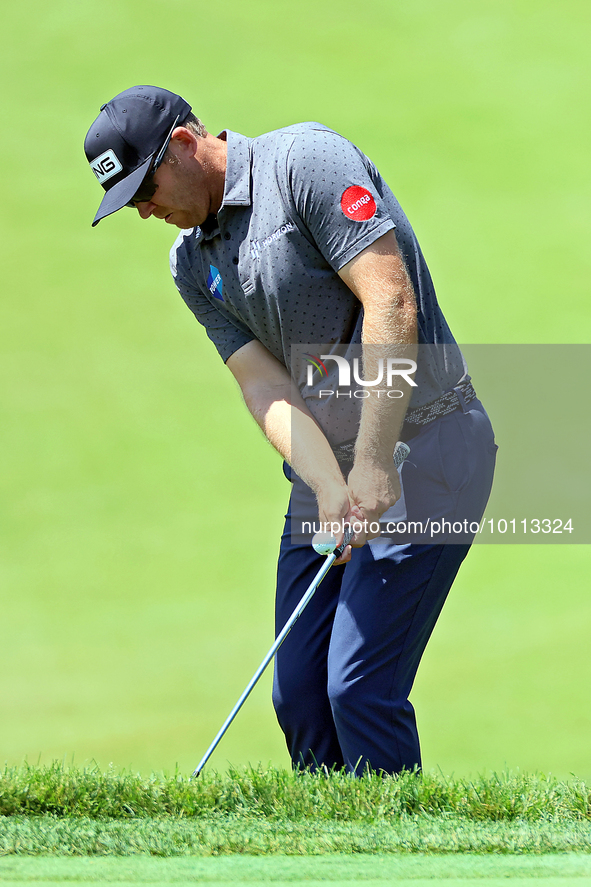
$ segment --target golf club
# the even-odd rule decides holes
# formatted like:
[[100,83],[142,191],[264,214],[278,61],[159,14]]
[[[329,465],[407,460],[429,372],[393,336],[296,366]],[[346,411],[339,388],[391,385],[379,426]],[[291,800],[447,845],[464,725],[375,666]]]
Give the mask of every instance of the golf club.
[[[327,539],[326,534],[316,534],[312,542],[313,547],[317,553],[327,555],[324,563],[302,597],[248,684],[195,770],[193,772],[191,778],[198,776],[214,751],[279,648],[313,596],[318,586],[333,564],[342,554],[354,535],[350,527],[346,527],[343,540],[339,546],[335,548],[336,541],[333,536],[331,540]],[[398,469],[410,452],[409,446],[399,440],[394,451],[394,464]]]

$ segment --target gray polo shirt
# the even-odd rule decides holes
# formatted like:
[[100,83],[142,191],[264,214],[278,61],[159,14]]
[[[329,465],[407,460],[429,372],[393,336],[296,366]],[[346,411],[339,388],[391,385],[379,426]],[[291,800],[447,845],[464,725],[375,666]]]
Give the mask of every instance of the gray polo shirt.
[[422,351],[411,406],[420,406],[454,386],[465,371],[463,359],[437,302],[431,278],[412,228],[395,197],[372,162],[348,140],[319,123],[303,123],[250,139],[227,130],[227,166],[223,201],[218,213],[201,227],[181,231],[171,251],[171,269],[178,291],[205,329],[224,361],[246,343],[256,338],[288,368],[332,443],[355,436],[355,411],[343,401],[319,401],[314,391],[305,389],[303,366],[294,366],[294,355],[309,346],[318,353],[350,346],[360,352],[363,307],[336,272],[390,229],[394,229],[417,296],[419,343],[437,346]]

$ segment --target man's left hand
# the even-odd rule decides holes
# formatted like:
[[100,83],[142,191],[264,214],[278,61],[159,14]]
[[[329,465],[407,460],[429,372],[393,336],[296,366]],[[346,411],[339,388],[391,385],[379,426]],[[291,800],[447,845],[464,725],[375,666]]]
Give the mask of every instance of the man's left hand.
[[[401,495],[400,481],[397,469],[392,461],[386,466],[367,460],[356,460],[355,464],[348,477],[348,486],[351,497],[355,504],[362,528],[361,532],[356,532],[353,546],[358,547],[362,545],[369,539],[374,538],[380,535],[379,520],[386,511],[396,503]],[[353,525],[354,530],[358,530],[358,524]]]

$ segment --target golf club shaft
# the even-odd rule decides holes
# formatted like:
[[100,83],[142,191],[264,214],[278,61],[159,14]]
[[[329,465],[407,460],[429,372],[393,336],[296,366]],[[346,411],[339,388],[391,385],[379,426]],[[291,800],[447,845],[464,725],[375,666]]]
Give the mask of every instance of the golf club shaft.
[[[198,765],[192,774],[192,778],[197,777],[200,773],[238,713],[270,662],[311,599],[320,583],[330,569],[336,559],[341,556],[354,535],[350,527],[346,527],[343,540],[339,546],[330,554],[326,558],[322,566],[309,586],[258,668]],[[398,469],[410,451],[410,448],[402,442],[398,442],[394,452],[394,463]]]
[[197,777],[236,716],[289,632],[311,599],[317,587],[329,570],[334,562],[340,555],[352,537],[353,533],[347,532],[342,545],[326,558],[321,568],[304,594],[290,617],[277,637],[247,686],[195,770],[191,777]]

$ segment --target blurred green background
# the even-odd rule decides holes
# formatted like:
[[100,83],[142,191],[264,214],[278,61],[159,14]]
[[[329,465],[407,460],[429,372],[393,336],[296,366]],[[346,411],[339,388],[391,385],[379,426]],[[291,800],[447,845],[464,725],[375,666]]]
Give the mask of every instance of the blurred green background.
[[[353,140],[376,162],[407,211],[427,257],[446,315],[460,343],[589,343],[590,120],[590,9],[588,2],[543,0],[377,0],[223,1],[151,0],[22,0],[4,11],[0,227],[2,247],[1,351],[0,762],[70,760],[154,770],[193,769],[271,642],[275,557],[288,491],[278,460],[248,416],[229,373],[174,289],[167,266],[171,229],[124,210],[92,230],[90,224],[102,193],[84,161],[82,139],[103,102],[135,83],[159,84],[184,95],[213,133],[227,127],[251,136],[294,122],[319,119]],[[419,673],[413,699],[418,710],[426,767],[461,774],[510,767],[590,777],[591,700],[589,546],[476,546],[462,570]],[[269,674],[254,693],[211,764],[289,763],[271,707]],[[548,404],[547,433],[568,443],[569,423],[557,404]],[[552,460],[539,483],[552,483]]]

